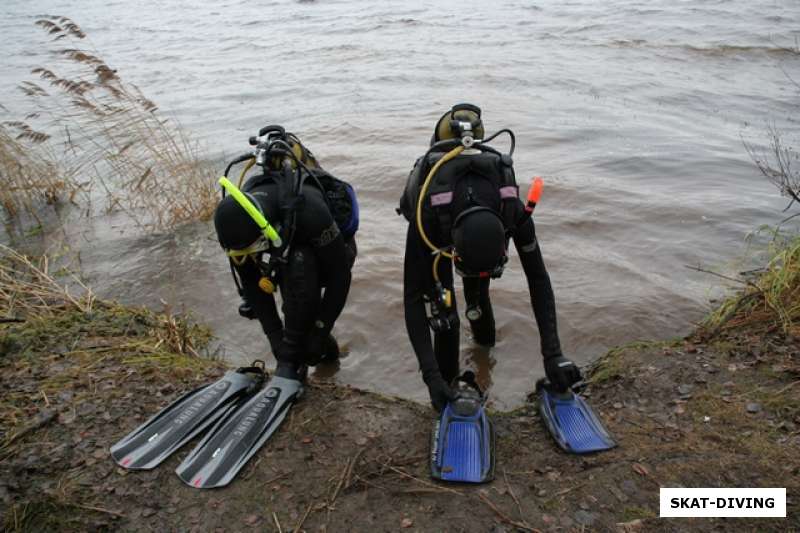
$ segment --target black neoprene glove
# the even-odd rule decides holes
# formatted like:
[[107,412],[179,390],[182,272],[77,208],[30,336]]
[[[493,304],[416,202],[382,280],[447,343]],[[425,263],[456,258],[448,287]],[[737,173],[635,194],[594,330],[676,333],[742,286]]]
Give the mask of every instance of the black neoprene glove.
[[438,412],[442,411],[449,402],[455,399],[457,395],[445,381],[439,372],[436,371],[422,377],[428,387],[432,405]]
[[307,364],[313,366],[323,361],[336,360],[339,356],[339,349],[338,344],[335,338],[332,334],[319,331],[313,331],[310,335],[306,347],[306,358]]
[[564,391],[570,388],[576,383],[582,380],[581,373],[579,369],[573,362],[562,355],[558,355],[545,359],[544,364],[547,377],[550,383],[559,391]]

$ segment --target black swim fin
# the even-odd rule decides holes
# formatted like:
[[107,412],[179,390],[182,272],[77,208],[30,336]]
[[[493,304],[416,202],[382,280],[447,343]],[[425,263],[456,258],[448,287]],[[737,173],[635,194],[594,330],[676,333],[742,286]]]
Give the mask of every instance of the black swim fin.
[[546,379],[541,379],[536,384],[539,412],[546,426],[552,435],[558,446],[568,453],[579,454],[591,453],[610,449],[616,446],[616,443],[596,415],[593,410],[579,394],[570,389],[559,393]]
[[265,388],[251,399],[226,420],[222,420],[213,427],[176,469],[178,476],[187,484],[196,488],[211,488],[224,486],[231,482],[239,471],[276,431],[286,416],[291,406],[302,394],[304,389],[301,380],[281,377],[279,368],[276,376],[272,377]]
[[264,362],[258,361],[250,367],[244,367],[227,373],[215,383],[200,387],[183,395],[144,424],[129,434],[111,447],[111,457],[123,468],[134,470],[145,470],[154,468],[162,462],[171,454],[203,431],[230,414],[260,389],[265,379]]

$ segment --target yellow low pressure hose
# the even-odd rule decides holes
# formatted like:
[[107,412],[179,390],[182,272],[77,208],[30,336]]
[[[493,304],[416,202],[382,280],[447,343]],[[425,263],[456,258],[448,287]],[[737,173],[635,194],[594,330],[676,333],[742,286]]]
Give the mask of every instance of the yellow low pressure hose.
[[241,188],[245,176],[248,171],[254,166],[255,162],[255,157],[252,157],[247,164],[243,169],[239,177],[238,183],[238,187]]
[[417,203],[416,210],[416,221],[418,232],[425,243],[433,252],[443,255],[448,258],[453,259],[453,254],[437,248],[430,240],[425,232],[422,222],[422,209],[424,200],[433,177],[443,164],[459,155],[464,149],[464,145],[460,145],[455,148],[443,156],[430,170],[421,189]]
[[436,282],[440,282],[438,271],[438,265],[442,256],[452,259],[454,257],[452,253],[448,252],[443,249],[438,249],[430,240],[425,232],[422,220],[422,209],[424,200],[433,177],[442,165],[459,155],[464,149],[464,145],[459,145],[443,156],[431,169],[426,177],[419,194],[416,211],[416,221],[418,232],[425,243],[436,255],[432,265],[433,273],[433,277]]

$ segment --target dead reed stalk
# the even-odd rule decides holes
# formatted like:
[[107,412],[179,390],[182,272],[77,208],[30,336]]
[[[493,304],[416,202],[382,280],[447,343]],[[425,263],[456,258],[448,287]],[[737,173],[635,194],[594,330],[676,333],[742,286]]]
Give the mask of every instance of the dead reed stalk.
[[91,311],[95,300],[94,293],[76,276],[70,274],[70,280],[80,294],[73,294],[67,286],[58,282],[50,271],[50,262],[46,256],[36,260],[22,254],[4,245],[0,245],[0,316],[4,319],[16,321],[31,318],[53,317],[57,312],[72,309],[87,313]]
[[53,66],[37,67],[31,71],[40,80],[26,82],[19,87],[36,105],[36,115],[63,133],[59,137],[77,172],[96,175],[108,196],[108,208],[125,210],[138,225],[154,231],[165,231],[187,221],[209,218],[217,202],[213,169],[202,157],[204,152],[175,121],[164,118],[153,101],[149,99],[134,85],[123,81],[117,70],[108,65],[89,43],[83,30],[69,18],[49,16],[35,22],[52,40]]
[[75,203],[77,198],[87,192],[89,183],[80,183],[68,165],[61,164],[50,143],[48,134],[33,129],[23,122],[7,122],[0,124],[0,181],[3,185],[0,189],[0,204],[11,219],[17,219],[23,211],[38,219],[42,204],[53,205],[64,201]]

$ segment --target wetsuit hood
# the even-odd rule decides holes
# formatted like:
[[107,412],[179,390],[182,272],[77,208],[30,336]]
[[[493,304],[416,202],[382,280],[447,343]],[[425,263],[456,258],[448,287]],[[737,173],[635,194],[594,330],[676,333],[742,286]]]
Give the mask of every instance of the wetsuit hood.
[[[232,196],[226,196],[218,205],[214,214],[214,223],[220,245],[226,250],[234,250],[245,249],[261,237],[262,233],[255,221]],[[251,195],[245,193],[248,199],[261,211],[260,203]]]

